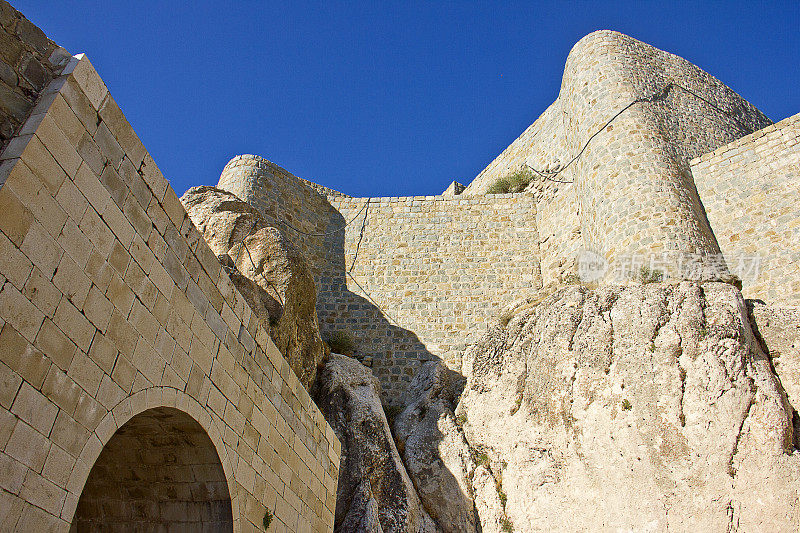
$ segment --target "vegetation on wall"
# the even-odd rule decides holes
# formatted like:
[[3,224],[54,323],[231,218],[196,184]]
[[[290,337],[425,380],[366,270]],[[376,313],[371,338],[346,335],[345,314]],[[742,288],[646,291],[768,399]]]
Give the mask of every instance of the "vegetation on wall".
[[497,179],[494,183],[491,184],[487,190],[487,194],[513,193],[522,192],[531,182],[534,176],[530,169],[523,167],[512,173]]
[[352,336],[349,332],[341,330],[336,330],[327,334],[324,339],[332,352],[344,355],[351,356],[356,348],[356,344]]

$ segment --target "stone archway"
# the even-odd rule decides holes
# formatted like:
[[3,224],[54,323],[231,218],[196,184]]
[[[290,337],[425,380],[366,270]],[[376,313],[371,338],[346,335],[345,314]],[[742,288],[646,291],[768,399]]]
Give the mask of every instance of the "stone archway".
[[222,464],[213,443],[201,425],[185,412],[169,407],[158,407],[139,413],[117,430],[103,449],[91,470],[78,503],[71,531],[125,531],[136,530],[193,531],[233,531],[233,518],[230,495]]

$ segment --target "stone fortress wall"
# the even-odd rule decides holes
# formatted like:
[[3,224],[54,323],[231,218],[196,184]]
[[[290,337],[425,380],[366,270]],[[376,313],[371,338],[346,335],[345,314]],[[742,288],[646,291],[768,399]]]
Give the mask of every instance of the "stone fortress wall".
[[346,220],[351,220],[337,246],[343,246],[342,253],[331,253],[328,272],[319,282],[318,313],[323,330],[346,330],[354,335],[360,353],[371,358],[366,361],[380,380],[387,400],[396,399],[405,389],[421,362],[440,357],[452,368],[461,369],[461,354],[466,346],[478,337],[499,314],[499,308],[521,293],[541,285],[538,253],[530,248],[538,243],[535,202],[531,194],[493,194],[479,197],[441,196],[382,198],[331,198],[331,203]]
[[[155,529],[161,526],[197,530],[261,531],[267,510],[273,517],[271,531],[331,531],[341,446],[329,425],[190,220],[175,193],[152,160],[87,58],[75,55],[39,92],[27,94],[33,104],[0,154],[0,482],[0,529],[7,531],[68,531],[72,525],[87,529],[98,522],[124,529]],[[37,48],[41,36],[11,6],[1,2],[0,17],[13,13],[17,30],[4,18],[2,24],[21,49]],[[0,88],[0,108],[9,102]],[[4,124],[18,124],[6,116]]]
[[354,356],[369,366],[381,382],[385,401],[397,400],[422,362],[439,357],[460,370],[460,354],[469,341],[482,333],[504,303],[520,291],[542,285],[538,254],[530,251],[537,243],[535,198],[528,193],[489,195],[476,197],[442,196],[374,198],[352,198],[297,177],[259,156],[246,155],[234,157],[224,168],[217,186],[250,203],[304,252],[314,272],[317,290],[317,309],[323,338],[338,330],[348,332],[358,344]]
[[797,114],[692,160],[692,173],[712,228],[727,262],[732,267],[741,266],[748,275],[742,275],[744,296],[750,298],[760,298],[770,303],[792,306],[800,306],[800,214],[798,210],[798,192],[800,188],[800,114]]
[[0,148],[4,148],[28,116],[45,86],[60,73],[72,56],[65,50],[47,38],[45,34],[6,2],[0,2]]
[[[359,342],[357,357],[374,368],[388,401],[401,393],[420,361],[439,356],[459,370],[460,350],[496,316],[499,309],[527,290],[574,279],[580,250],[594,250],[610,264],[605,281],[615,282],[616,267],[628,259],[642,263],[671,254],[667,268],[682,261],[676,255],[698,258],[719,270],[701,272],[706,279],[729,278],[724,264],[719,267],[720,250],[692,178],[689,160],[771,124],[763,114],[715,78],[681,58],[616,32],[598,31],[579,41],[568,56],[559,98],[459,195],[399,198],[352,198],[296,177],[257,156],[238,156],[227,165],[218,184],[259,208],[305,251],[315,271],[318,291],[318,313],[323,331],[346,329]],[[563,169],[551,179],[536,177],[524,195],[485,195],[493,182],[526,164],[544,172]],[[686,273],[673,270],[667,273],[682,277]]]
[[[549,240],[553,256],[572,257],[577,246],[599,253],[612,265],[634,256],[646,257],[665,252],[715,256],[720,251],[707,223],[690,175],[689,160],[770,124],[768,118],[722,83],[686,60],[616,32],[599,31],[586,36],[574,46],[567,59],[560,93],[556,101],[470,184],[463,195],[483,194],[495,180],[527,163],[540,171],[566,164],[579,153],[591,135],[597,132],[581,155],[556,178],[574,185],[573,189],[543,178],[536,185],[541,238]],[[633,104],[605,128],[606,123],[629,104],[644,97],[651,100]],[[556,279],[565,272],[544,273],[545,279]],[[569,220],[570,224],[548,227],[556,220]],[[560,200],[560,194],[574,195],[574,199]],[[561,267],[572,268],[568,261]]]

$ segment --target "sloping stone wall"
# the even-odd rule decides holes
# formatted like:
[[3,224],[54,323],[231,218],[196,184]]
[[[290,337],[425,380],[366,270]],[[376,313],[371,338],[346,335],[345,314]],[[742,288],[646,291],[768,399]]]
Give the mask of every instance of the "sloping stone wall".
[[742,279],[745,297],[763,299],[771,304],[800,306],[800,214],[798,206],[798,192],[800,188],[800,114],[799,113],[691,161],[692,172],[709,220],[729,267]]
[[270,531],[331,531],[341,444],[188,217],[179,200],[132,129],[87,58],[77,55],[43,92],[20,131],[0,156],[0,390],[0,529],[24,531],[68,531],[90,471],[106,445],[126,422],[147,411],[166,407],[187,414],[206,432],[219,458],[230,495],[234,531],[261,531],[267,509],[275,516]]
[[4,147],[24,122],[46,85],[59,74],[70,59],[71,55],[46,37],[44,33],[4,0],[0,0],[0,148]]
[[[598,253],[610,263],[608,274],[613,277],[630,257],[646,258],[666,253],[703,258],[717,256],[719,249],[706,221],[689,171],[689,159],[771,124],[764,115],[721,82],[685,60],[617,32],[603,30],[584,37],[573,48],[567,59],[560,93],[556,101],[470,184],[463,194],[482,194],[499,178],[525,164],[542,171],[566,165],[576,156],[581,155],[555,179],[575,184],[575,191],[549,179],[536,178],[533,190],[543,204],[564,193],[574,194],[574,208],[555,209],[554,213],[579,213],[581,246]],[[560,251],[571,251],[576,243],[561,240]],[[648,99],[630,106],[606,127],[609,120],[637,99]],[[682,276],[676,264],[667,265],[670,274]],[[540,204],[540,212],[548,211]]]

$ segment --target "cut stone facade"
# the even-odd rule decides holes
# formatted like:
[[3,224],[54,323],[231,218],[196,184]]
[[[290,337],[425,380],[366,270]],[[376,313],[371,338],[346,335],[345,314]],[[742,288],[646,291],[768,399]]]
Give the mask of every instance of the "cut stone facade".
[[692,161],[692,173],[712,228],[727,262],[732,268],[742,263],[743,294],[749,298],[759,298],[774,304],[788,306],[800,306],[800,214],[798,210],[798,192],[800,188],[800,113],[717,149]]
[[[170,524],[183,528],[263,531],[264,516],[272,516],[270,531],[331,531],[342,445],[201,236],[86,57],[67,55],[5,2],[0,3],[0,411],[0,530],[67,530],[105,522],[125,528]],[[464,190],[455,182],[443,196],[354,198],[297,177],[259,156],[237,156],[224,168],[219,185],[254,206],[307,256],[318,288],[317,312],[323,334],[345,330],[355,338],[357,356],[380,379],[386,404],[396,402],[423,361],[440,358],[459,371],[462,352],[513,299],[557,283],[574,282],[581,250],[590,250],[609,263],[666,252],[697,255],[711,262],[722,253],[730,266],[741,254],[763,257],[759,278],[745,281],[744,295],[788,307],[800,304],[797,197],[800,174],[800,114],[775,124],[719,81],[684,60],[618,33],[601,31],[583,38],[569,54],[559,98]],[[491,183],[526,164],[545,173],[567,166],[560,174],[536,178],[525,193],[485,195]]]
[[[208,530],[261,531],[267,511],[273,517],[270,531],[330,531],[333,525],[340,447],[335,434],[188,217],[177,197],[132,129],[87,58],[77,55],[35,96],[36,104],[0,157],[0,354],[0,530],[63,531],[95,521]],[[124,453],[133,441],[152,451],[136,475],[126,474],[138,460]],[[158,501],[160,505],[136,505],[122,513],[133,497],[139,502]],[[110,485],[117,488],[102,505],[98,500]],[[173,476],[163,477],[170,464],[176,467]],[[135,476],[150,483],[134,483]]]

